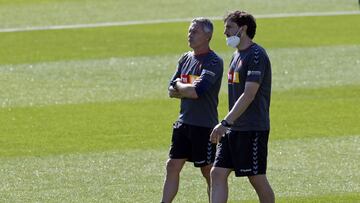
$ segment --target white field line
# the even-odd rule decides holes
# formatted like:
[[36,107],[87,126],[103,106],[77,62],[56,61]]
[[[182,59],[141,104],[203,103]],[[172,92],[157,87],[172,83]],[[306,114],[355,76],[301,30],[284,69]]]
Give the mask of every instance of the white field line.
[[[40,30],[58,30],[67,29],[90,28],[102,27],[121,26],[129,25],[150,24],[164,23],[175,22],[188,22],[192,20],[192,18],[177,18],[173,19],[162,19],[156,20],[134,21],[110,22],[105,22],[85,24],[61,25],[39,26],[29,27],[7,28],[0,28],[0,33],[11,32],[39,31]],[[360,15],[360,11],[337,11],[333,12],[316,12],[294,13],[283,13],[275,14],[255,15],[256,18],[277,18],[294,17],[317,16],[325,16],[348,15]],[[218,16],[216,17],[209,17],[210,19],[215,20],[220,20],[224,18]]]

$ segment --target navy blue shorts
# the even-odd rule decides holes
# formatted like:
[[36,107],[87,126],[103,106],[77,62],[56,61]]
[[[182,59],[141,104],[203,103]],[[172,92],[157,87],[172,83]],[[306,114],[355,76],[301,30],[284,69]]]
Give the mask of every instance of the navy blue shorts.
[[252,176],[262,174],[266,174],[267,162],[267,148],[269,135],[269,131],[228,131],[225,135],[221,140],[217,147],[216,156],[214,164],[215,167],[228,168],[234,170],[236,176]]
[[186,159],[190,162],[193,162],[195,167],[202,167],[213,163],[215,158],[216,146],[209,141],[210,135],[212,131],[212,128],[201,127],[197,126],[190,125],[179,122],[175,122],[173,126],[172,143],[170,148],[169,157],[172,159]]

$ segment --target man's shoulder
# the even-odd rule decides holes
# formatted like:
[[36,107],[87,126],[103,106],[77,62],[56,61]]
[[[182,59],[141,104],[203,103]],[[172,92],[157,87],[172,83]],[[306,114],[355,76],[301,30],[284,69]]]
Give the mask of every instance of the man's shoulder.
[[251,46],[251,50],[250,48],[252,54],[258,55],[260,54],[267,55],[267,53],[265,49],[266,48],[264,48],[260,45],[256,43],[255,43]]
[[192,57],[192,55],[193,55],[191,51],[189,51],[184,53],[180,56],[180,57],[178,61],[179,63],[183,63],[187,58]]
[[210,57],[208,58],[212,59],[215,59],[220,61],[224,61],[223,60],[215,51],[211,50],[209,53]]
[[223,64],[223,59],[217,54],[213,51],[212,50],[209,54],[208,58],[207,59],[207,63],[212,66],[216,66],[218,65],[222,66]]
[[253,44],[252,44],[250,48],[247,50],[245,55],[244,56],[244,61],[256,61],[260,60],[269,61],[269,58],[267,53],[265,49],[261,46],[255,43]]
[[223,70],[223,62],[221,58],[219,57],[213,57],[203,64],[203,69],[205,69],[213,72],[217,74],[222,74]]

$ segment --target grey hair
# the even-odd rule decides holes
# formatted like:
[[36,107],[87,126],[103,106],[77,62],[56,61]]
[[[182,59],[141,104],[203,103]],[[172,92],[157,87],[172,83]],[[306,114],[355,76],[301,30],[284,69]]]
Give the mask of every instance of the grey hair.
[[201,24],[204,32],[206,33],[210,33],[212,36],[213,30],[213,24],[209,19],[202,17],[198,17],[200,18],[195,18],[190,22],[193,23],[197,23]]

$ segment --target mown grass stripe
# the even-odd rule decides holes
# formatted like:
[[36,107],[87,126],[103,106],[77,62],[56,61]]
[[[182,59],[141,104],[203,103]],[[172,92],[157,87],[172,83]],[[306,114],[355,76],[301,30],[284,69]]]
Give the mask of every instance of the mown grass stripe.
[[[44,202],[60,200],[67,202],[75,201],[80,202],[124,202],[128,200],[132,202],[159,202],[161,187],[163,182],[167,149],[153,149],[149,150],[118,150],[94,153],[78,153],[52,156],[0,158],[0,175],[3,179],[0,183],[0,202]],[[359,160],[352,155],[359,154],[360,135],[352,136],[286,140],[270,141],[269,149],[268,176],[280,202],[296,202],[316,200],[336,200],[344,198],[350,202],[359,199],[360,185],[359,186],[360,176],[357,169]],[[192,167],[192,164],[187,164],[182,172],[182,176],[179,193],[175,202],[207,202],[205,182],[201,176],[199,169]],[[251,200],[256,201],[256,195],[246,178],[235,178],[232,173],[229,178],[230,190],[229,201]]]
[[[176,63],[180,54],[166,55],[167,56],[112,58],[95,60],[83,60],[48,62],[32,64],[8,65],[0,65],[0,86],[5,87],[0,90],[1,94],[0,103],[2,107],[37,106],[60,104],[125,101],[140,99],[153,99],[158,98],[167,99],[167,82],[175,70]],[[357,57],[360,50],[360,45],[349,45],[345,46],[329,46],[310,48],[276,48],[267,50],[272,62],[273,80],[272,91],[290,90],[296,88],[314,88],[334,86],[353,85],[360,84],[356,74],[360,61]],[[230,59],[232,53],[230,49],[228,52],[217,52],[225,61],[225,73],[228,68],[226,64]],[[227,93],[227,74],[224,74],[221,92]]]
[[[59,25],[39,26],[29,27],[7,28],[0,28],[0,33],[24,32],[31,31],[52,30],[75,29],[88,28],[107,27],[120,26],[135,25],[154,24],[165,23],[186,22],[190,22],[193,18],[176,18],[174,19],[167,19],[149,20],[133,21],[111,22],[107,22],[84,24],[79,24]],[[269,14],[255,15],[255,18],[259,19],[274,18],[302,17],[319,16],[327,16],[350,15],[359,15],[360,11],[335,11],[333,12],[316,12],[294,13],[285,13]],[[221,16],[216,16],[214,17],[209,17],[210,19],[215,20],[220,20],[224,18]]]
[[[29,156],[42,156],[54,154],[79,153],[112,150],[147,149],[168,148],[170,140],[171,127],[178,115],[179,101],[171,99],[124,101],[120,102],[46,106],[42,107],[0,108],[0,157]],[[341,86],[337,87],[312,89],[298,89],[287,91],[275,92],[272,97],[271,118],[271,140],[341,136],[354,135],[360,134],[360,127],[358,123],[360,112],[358,107],[360,91],[360,86]],[[227,96],[222,93],[219,107],[220,119],[227,111]]]
[[[114,57],[161,56],[160,55],[178,54],[188,50],[186,34],[189,23],[169,23],[149,25],[133,25],[116,27],[58,30],[36,31],[29,32],[9,33],[0,33],[0,64],[11,64],[32,63],[63,60],[100,59]],[[312,47],[331,45],[347,45],[360,44],[358,33],[360,29],[360,15],[349,15],[345,16],[327,16],[288,18],[266,19],[258,19],[259,28],[256,36],[255,41],[267,48]],[[210,46],[216,51],[230,51],[224,42],[223,27],[223,21],[215,21],[215,32]]]

